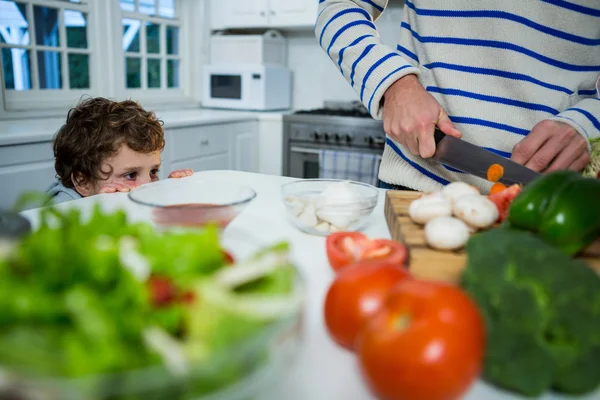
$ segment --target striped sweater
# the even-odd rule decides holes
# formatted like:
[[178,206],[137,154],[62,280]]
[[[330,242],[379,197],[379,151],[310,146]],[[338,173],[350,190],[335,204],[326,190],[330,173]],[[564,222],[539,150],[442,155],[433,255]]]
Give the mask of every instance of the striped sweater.
[[[541,120],[548,119],[565,122],[587,138],[600,136],[600,99],[598,95],[600,68],[600,0],[405,0],[399,43],[395,49],[383,44],[373,23],[385,9],[388,0],[320,0],[319,13],[315,28],[316,39],[357,93],[360,99],[375,119],[382,119],[382,96],[388,87],[406,74],[416,74],[423,86],[444,108],[466,140],[509,158],[514,147]],[[451,181],[462,180],[487,191],[491,183],[415,155],[388,136],[379,173],[381,181],[425,191],[436,190]]]

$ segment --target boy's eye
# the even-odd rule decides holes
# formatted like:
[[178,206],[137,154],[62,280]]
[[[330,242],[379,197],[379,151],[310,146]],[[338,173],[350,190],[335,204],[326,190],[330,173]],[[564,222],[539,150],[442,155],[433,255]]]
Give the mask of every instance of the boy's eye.
[[125,174],[124,177],[129,180],[135,180],[137,175],[137,172],[130,172],[132,173]]
[[159,170],[160,169],[154,169],[150,171],[150,175],[152,176],[156,176],[158,174]]

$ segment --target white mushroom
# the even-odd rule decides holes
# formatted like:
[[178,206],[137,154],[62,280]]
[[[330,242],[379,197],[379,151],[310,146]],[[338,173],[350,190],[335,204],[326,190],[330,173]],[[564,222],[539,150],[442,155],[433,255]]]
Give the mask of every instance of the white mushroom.
[[314,207],[311,205],[307,205],[302,212],[298,217],[299,223],[300,221],[303,225],[311,227],[315,227],[318,223],[317,217],[316,214]]
[[318,223],[315,228],[317,232],[328,233],[330,232],[330,224],[326,222],[320,222],[322,223]]
[[462,248],[465,245],[469,238],[469,229],[463,221],[457,218],[448,216],[441,216],[433,219],[428,222],[425,227],[425,238],[427,243],[433,248],[443,250],[454,250]]
[[498,219],[499,215],[498,210],[494,203],[485,196],[481,195],[471,195],[459,198],[454,204],[453,209],[453,214],[462,220],[470,226],[480,229],[484,229],[493,225]]
[[336,226],[340,229],[346,229],[353,222],[360,217],[361,210],[368,206],[365,198],[360,191],[354,189],[350,183],[345,181],[329,184],[318,197],[315,204],[317,216],[322,220]]
[[411,202],[408,212],[410,217],[415,223],[424,224],[436,217],[443,216],[452,216],[452,203],[439,192],[434,192],[434,193],[422,195],[424,196]]
[[286,198],[287,204],[291,213],[296,217],[297,217],[301,214],[305,207],[305,203],[304,203],[297,198],[295,197],[288,197],[290,198]]
[[448,199],[453,203],[458,199],[464,196],[471,195],[478,195],[480,194],[479,190],[475,187],[464,182],[458,181],[457,182],[453,182],[447,185],[441,190],[441,194]]

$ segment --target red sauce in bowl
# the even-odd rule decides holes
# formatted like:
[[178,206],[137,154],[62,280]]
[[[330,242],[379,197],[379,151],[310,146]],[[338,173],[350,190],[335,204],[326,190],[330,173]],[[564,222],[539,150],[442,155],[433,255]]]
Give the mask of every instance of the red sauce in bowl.
[[198,227],[210,224],[216,224],[224,229],[234,218],[236,214],[233,207],[207,203],[187,203],[155,208],[153,212],[155,223],[166,226]]

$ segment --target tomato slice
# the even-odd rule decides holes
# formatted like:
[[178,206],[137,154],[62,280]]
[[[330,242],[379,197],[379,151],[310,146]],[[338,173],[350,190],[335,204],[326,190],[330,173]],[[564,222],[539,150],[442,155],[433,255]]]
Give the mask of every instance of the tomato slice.
[[226,265],[230,265],[235,263],[235,260],[231,253],[224,249],[220,250],[222,251]]
[[499,217],[498,221],[501,222],[507,217],[509,207],[514,198],[522,191],[522,185],[514,184],[503,190],[490,195],[489,198],[496,206],[499,213]]
[[148,289],[149,287],[151,301],[154,306],[159,307],[167,305],[171,303],[175,300],[177,292],[175,285],[167,278],[155,276],[152,276],[148,281]]
[[366,260],[371,260],[384,261],[401,267],[405,263],[407,256],[407,251],[405,246],[401,243],[392,240],[384,239],[379,239],[371,240],[366,236],[359,232],[337,232],[328,236],[326,240],[326,250],[329,263],[333,270],[337,272],[353,264]]

